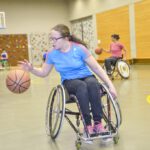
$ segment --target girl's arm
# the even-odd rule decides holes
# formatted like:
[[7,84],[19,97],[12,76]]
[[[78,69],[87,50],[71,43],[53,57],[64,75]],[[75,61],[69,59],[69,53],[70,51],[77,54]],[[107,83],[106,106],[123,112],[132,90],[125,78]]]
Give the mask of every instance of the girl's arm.
[[24,70],[28,72],[30,72],[35,75],[40,77],[44,77],[48,76],[48,75],[51,71],[53,67],[53,65],[52,64],[48,64],[44,63],[42,66],[42,68],[38,69],[40,68],[37,68],[33,67],[33,66],[29,61],[25,60],[23,61],[19,61],[19,66]]
[[111,53],[111,50],[106,50],[102,48],[102,52],[103,51],[107,53]]
[[111,93],[114,97],[117,97],[117,93],[115,88],[111,81],[108,77],[104,70],[102,68],[97,62],[93,56],[92,55],[87,58],[85,60],[87,64],[90,68],[99,78],[100,79],[107,84]]
[[107,53],[111,53],[111,44],[109,50],[106,50],[102,48],[103,51]]

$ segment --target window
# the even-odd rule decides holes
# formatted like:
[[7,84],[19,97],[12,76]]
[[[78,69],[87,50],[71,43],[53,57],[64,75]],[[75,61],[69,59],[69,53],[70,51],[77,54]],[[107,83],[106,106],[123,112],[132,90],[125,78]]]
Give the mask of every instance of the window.
[[0,29],[2,29],[6,28],[5,19],[5,12],[0,12]]

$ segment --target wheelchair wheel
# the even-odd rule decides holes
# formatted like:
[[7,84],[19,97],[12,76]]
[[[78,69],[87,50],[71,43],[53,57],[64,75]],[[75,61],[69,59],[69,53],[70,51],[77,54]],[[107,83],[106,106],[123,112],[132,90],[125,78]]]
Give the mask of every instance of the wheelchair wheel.
[[118,102],[117,99],[114,99],[108,89],[106,85],[102,83],[101,85],[102,95],[101,100],[103,115],[103,119],[104,119],[106,123],[106,127],[107,125],[109,129],[113,131],[116,131],[117,127],[118,129],[122,122],[122,117],[120,107]]
[[113,137],[114,144],[117,144],[119,140],[119,135],[115,135],[117,136]]
[[49,134],[50,135],[52,139],[56,139],[58,136],[60,132],[62,126],[63,118],[64,120],[65,108],[65,95],[64,88],[60,85],[56,86],[58,87],[53,88],[51,92],[50,93],[48,100],[46,111],[46,128],[47,134]]
[[119,60],[117,63],[117,68],[118,72],[122,78],[126,79],[129,78],[130,73],[130,69],[128,64],[124,61],[123,60]]

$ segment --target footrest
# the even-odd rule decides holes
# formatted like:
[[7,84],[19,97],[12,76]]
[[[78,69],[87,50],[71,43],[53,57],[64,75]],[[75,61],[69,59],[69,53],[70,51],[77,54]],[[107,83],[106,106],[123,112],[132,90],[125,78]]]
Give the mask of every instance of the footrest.
[[90,134],[90,138],[91,137],[103,136],[110,135],[110,132],[105,132],[101,133],[96,133]]

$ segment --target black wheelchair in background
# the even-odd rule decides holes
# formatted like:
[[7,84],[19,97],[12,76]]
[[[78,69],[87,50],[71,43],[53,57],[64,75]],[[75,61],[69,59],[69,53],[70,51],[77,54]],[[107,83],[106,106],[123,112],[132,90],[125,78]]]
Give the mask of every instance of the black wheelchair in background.
[[[111,71],[109,76],[113,81],[116,77],[120,76],[118,77],[121,77],[121,79],[128,79],[130,76],[130,67],[128,63],[124,60],[121,58],[119,58],[115,63],[111,65]],[[105,64],[103,64],[102,67],[106,72]]]
[[[82,142],[87,142],[87,143],[96,139],[104,139],[109,138],[113,139],[114,143],[117,144],[119,139],[119,135],[118,130],[120,126],[122,121],[121,110],[117,99],[113,97],[109,91],[109,90],[105,84],[101,83],[99,84],[100,88],[100,89],[102,108],[103,113],[102,114],[103,118],[102,120],[104,127],[108,130],[105,132],[96,134],[92,134],[90,135],[87,130],[83,131],[80,126],[82,125],[82,129],[86,129],[86,127],[84,119],[77,99],[75,95],[68,95],[68,94],[63,85],[58,85],[51,90],[48,100],[47,104],[46,113],[46,132],[54,141],[58,136],[62,127],[64,118],[66,118],[66,119],[76,133],[77,137],[77,139],[75,143],[77,150],[79,150],[81,146]],[[77,110],[79,111],[74,111],[67,108],[71,103],[76,103],[77,105]],[[75,123],[72,122],[70,117],[75,115]]]

